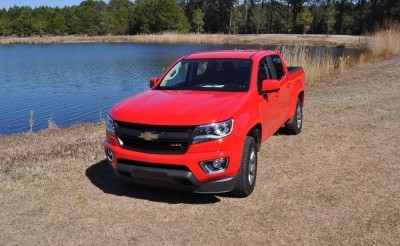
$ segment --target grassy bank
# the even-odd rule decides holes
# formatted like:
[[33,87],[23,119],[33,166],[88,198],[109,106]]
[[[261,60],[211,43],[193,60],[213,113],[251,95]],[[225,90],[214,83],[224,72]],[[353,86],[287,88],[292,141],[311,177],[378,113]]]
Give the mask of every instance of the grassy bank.
[[182,43],[203,44],[243,44],[266,45],[287,45],[328,46],[365,47],[368,41],[369,37],[365,36],[335,35],[325,36],[327,35],[309,35],[285,34],[235,35],[213,34],[191,34],[169,33],[163,33],[161,34],[135,35],[129,36],[68,36],[46,37],[30,37],[20,38],[8,37],[0,38],[0,44],[36,44],[59,43],[149,43],[172,44]]

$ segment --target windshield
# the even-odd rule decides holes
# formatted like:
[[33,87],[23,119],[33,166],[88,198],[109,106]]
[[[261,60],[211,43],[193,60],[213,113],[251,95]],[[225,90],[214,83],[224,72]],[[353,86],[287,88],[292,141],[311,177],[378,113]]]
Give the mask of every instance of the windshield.
[[202,90],[225,91],[247,91],[249,87],[251,64],[251,60],[227,59],[205,59],[203,60],[184,60],[177,63],[165,76],[156,89],[167,90]]

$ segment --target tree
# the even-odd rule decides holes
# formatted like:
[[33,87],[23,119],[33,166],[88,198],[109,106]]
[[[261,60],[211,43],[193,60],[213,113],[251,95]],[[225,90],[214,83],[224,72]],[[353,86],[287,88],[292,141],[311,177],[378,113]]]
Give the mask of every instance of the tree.
[[134,15],[135,27],[135,33],[155,33],[169,31],[188,32],[190,26],[182,8],[175,0],[137,0],[135,3]]
[[340,0],[339,10],[338,21],[338,26],[337,33],[342,34],[343,34],[344,23],[344,19],[345,5],[347,0]]
[[361,34],[364,30],[364,25],[363,27],[364,21],[364,14],[365,0],[359,0],[360,10],[359,15],[358,19],[359,17],[358,30],[359,34]]
[[[33,33],[33,29],[32,22],[33,24],[32,9],[29,7],[21,7],[23,8],[16,9],[16,12],[17,18],[12,21],[12,26],[15,32],[18,36],[29,36]],[[13,8],[17,8],[19,7],[15,7]]]
[[303,27],[303,34],[306,34],[310,29],[311,25],[313,21],[313,16],[309,9],[304,7],[299,16],[299,21],[298,21]]
[[54,19],[53,26],[53,28],[54,34],[59,35],[63,35],[67,32],[68,28],[67,27],[67,23],[65,17],[60,13],[58,13]]
[[194,11],[193,16],[193,28],[199,35],[199,33],[204,31],[204,12],[200,9],[198,9]]
[[259,34],[259,30],[263,27],[265,26],[266,20],[266,16],[263,9],[261,4],[256,4],[258,5],[255,5],[253,10],[253,14],[251,17],[251,21],[253,24],[255,28],[256,32],[256,34]]
[[93,1],[86,1],[81,3],[79,11],[79,17],[81,21],[83,29],[83,33],[85,34],[94,35],[98,35],[100,32],[100,28],[99,24],[100,22],[100,18],[98,10],[97,11],[96,6],[91,3]]
[[76,14],[73,14],[68,21],[68,25],[69,33],[72,34],[80,34],[84,33],[84,29],[82,21]]
[[119,30],[118,29],[118,24],[117,20],[113,14],[109,12],[110,13],[107,13],[101,17],[100,25],[101,27],[100,34],[105,35],[114,35],[118,34]]
[[219,0],[218,3],[217,7],[218,25],[219,29],[218,32],[229,33],[230,27],[230,18],[232,14],[232,10],[235,4],[235,0]]
[[325,19],[326,31],[326,35],[329,35],[333,29],[334,26],[336,21],[335,18],[336,12],[333,0],[327,0],[326,2]]
[[45,31],[48,25],[47,21],[45,19],[42,15],[38,15],[40,16],[36,16],[33,21],[33,26],[39,35],[42,36],[45,34]]
[[300,11],[301,11],[302,7],[303,3],[304,5],[305,0],[287,0],[288,4],[291,4],[292,6],[292,32],[295,33],[296,33],[297,21],[297,16]]
[[109,9],[110,11],[113,15],[113,17],[108,16],[107,18],[108,18],[110,22],[112,18],[113,19],[115,20],[117,25],[117,33],[115,34],[123,34],[121,35],[128,34],[128,33],[130,29],[130,22],[131,24],[130,16],[132,15],[128,14],[133,10],[132,3],[128,0],[110,0],[109,5]]
[[128,8],[130,8],[132,4],[130,0],[110,0],[108,5],[110,10],[130,9]]
[[233,34],[236,34],[238,31],[240,27],[242,22],[243,22],[243,16],[241,11],[240,10],[239,6],[233,6],[231,11],[230,24],[230,28],[229,32],[230,34],[233,30]]
[[6,36],[10,34],[11,32],[11,23],[9,19],[5,16],[0,16],[0,31],[2,36]]

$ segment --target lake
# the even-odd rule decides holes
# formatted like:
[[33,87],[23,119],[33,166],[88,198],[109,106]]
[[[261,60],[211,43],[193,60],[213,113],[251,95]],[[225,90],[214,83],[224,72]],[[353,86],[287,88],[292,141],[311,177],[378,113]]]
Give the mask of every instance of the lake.
[[[148,88],[149,78],[159,76],[165,67],[179,57],[193,52],[207,50],[245,48],[253,48],[260,49],[260,46],[250,45],[214,45],[182,44],[171,45],[153,44],[122,44],[101,43],[97,44],[40,44],[0,45],[0,134],[5,135],[16,133],[27,132],[29,128],[30,111],[34,111],[34,130],[39,131],[48,127],[48,119],[52,119],[59,127],[66,127],[74,124],[86,122],[96,122],[105,116],[112,105],[121,100]],[[311,47],[312,51],[328,50],[337,56],[345,55],[346,56],[359,55],[362,51],[355,49],[341,49],[321,47]],[[276,46],[263,46],[262,49],[276,49]]]

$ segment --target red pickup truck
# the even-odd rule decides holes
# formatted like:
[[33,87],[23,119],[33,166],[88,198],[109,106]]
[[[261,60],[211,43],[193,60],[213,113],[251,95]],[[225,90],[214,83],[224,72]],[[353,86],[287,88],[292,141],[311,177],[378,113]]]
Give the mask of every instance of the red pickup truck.
[[304,70],[300,67],[287,67],[280,53],[276,51],[244,50],[218,51],[196,53],[179,58],[161,76],[150,80],[150,89],[133,96],[113,106],[106,120],[106,139],[104,143],[106,157],[111,164],[117,176],[135,183],[202,193],[214,193],[231,192],[233,196],[242,197],[250,196],[255,186],[257,170],[257,153],[260,149],[261,144],[283,126],[288,134],[299,134],[302,128],[302,109],[304,101]]

